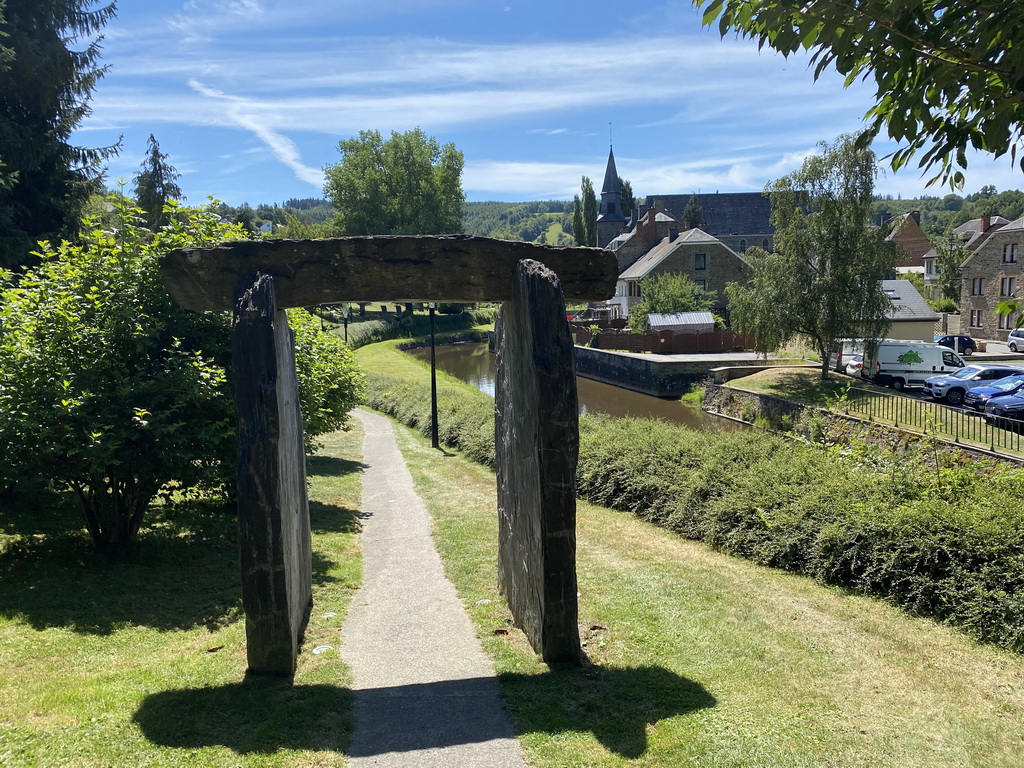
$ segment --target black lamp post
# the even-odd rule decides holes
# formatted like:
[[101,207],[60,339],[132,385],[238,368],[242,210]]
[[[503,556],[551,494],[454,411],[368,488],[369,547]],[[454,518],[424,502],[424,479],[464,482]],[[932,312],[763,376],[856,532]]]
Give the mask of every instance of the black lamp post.
[[437,406],[436,371],[435,342],[435,302],[429,302],[429,309],[431,350],[431,436],[432,448],[439,449]]

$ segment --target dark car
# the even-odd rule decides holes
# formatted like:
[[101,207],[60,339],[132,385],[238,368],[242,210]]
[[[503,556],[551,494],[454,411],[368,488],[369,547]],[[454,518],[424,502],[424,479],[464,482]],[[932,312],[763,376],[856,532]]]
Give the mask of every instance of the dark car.
[[1019,431],[1024,427],[1024,397],[1017,395],[1000,397],[990,400],[985,409],[984,418],[991,423],[1003,428]]
[[1013,374],[984,386],[971,389],[964,395],[963,402],[964,406],[983,412],[991,399],[1017,394],[1024,388],[1024,370],[1020,373]]
[[977,345],[972,337],[964,335],[934,335],[934,343],[951,348],[964,355],[968,356],[977,351]]

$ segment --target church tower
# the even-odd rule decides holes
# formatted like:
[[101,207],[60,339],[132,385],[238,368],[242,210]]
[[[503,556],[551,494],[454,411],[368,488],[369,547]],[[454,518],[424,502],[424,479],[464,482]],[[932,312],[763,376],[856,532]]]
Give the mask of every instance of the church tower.
[[601,198],[597,223],[597,245],[602,248],[606,247],[611,240],[621,233],[626,221],[623,212],[620,182],[617,172],[612,148],[610,147],[606,170],[601,191]]

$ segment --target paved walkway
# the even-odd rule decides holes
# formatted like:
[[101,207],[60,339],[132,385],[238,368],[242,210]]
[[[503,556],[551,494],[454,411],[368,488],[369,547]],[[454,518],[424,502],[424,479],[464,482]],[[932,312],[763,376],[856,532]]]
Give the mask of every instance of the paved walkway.
[[416,494],[387,418],[358,410],[355,414],[365,426],[362,545],[365,577],[343,627],[341,655],[354,674],[356,727],[351,741],[350,766],[436,766],[522,768],[525,764],[502,703],[491,663],[482,650],[469,619],[446,576],[430,535],[430,522],[425,506]]

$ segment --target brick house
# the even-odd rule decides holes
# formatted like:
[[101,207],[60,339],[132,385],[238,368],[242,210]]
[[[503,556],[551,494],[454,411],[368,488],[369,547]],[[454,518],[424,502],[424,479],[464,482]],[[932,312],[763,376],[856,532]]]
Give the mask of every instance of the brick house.
[[716,310],[728,307],[725,287],[728,282],[744,282],[749,279],[747,263],[743,257],[719,239],[697,228],[682,232],[673,228],[670,232],[620,273],[615,296],[607,303],[618,307],[619,316],[628,315],[630,309],[640,298],[639,282],[643,277],[664,274],[684,274],[708,293],[714,294]]
[[1021,265],[1024,260],[1024,217],[997,227],[990,227],[977,236],[978,242],[970,255],[961,265],[962,281],[960,306],[962,331],[981,339],[1004,339],[1017,320],[1017,316],[999,317],[994,309],[999,302],[1017,298],[1017,292],[1023,278]]
[[900,255],[896,264],[896,273],[902,273],[913,272],[924,273],[924,257],[932,248],[932,243],[920,227],[920,214],[917,210],[906,213],[895,216],[886,221],[885,225],[890,227],[890,232],[886,239],[900,246]]

